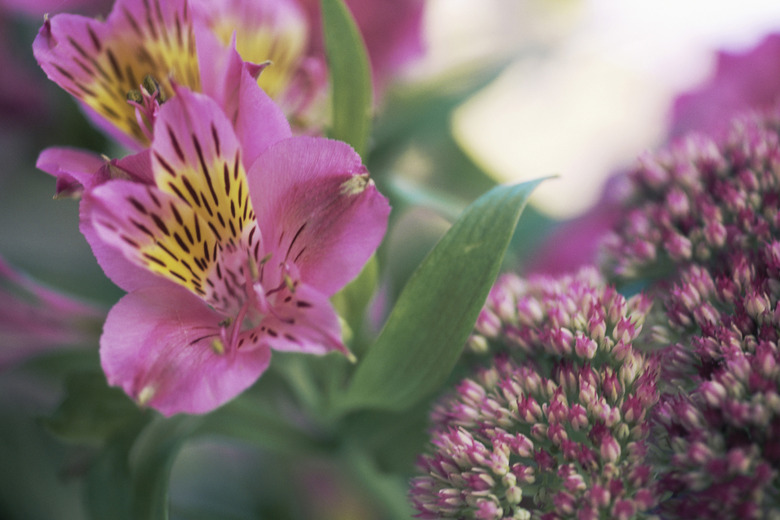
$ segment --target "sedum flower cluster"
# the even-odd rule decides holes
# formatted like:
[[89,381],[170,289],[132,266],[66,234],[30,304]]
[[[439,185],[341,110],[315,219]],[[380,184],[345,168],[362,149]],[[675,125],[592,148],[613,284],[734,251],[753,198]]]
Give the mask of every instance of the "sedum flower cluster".
[[472,353],[498,352],[491,365],[462,382],[455,393],[440,401],[432,414],[433,428],[430,450],[419,462],[424,475],[413,479],[411,496],[421,518],[503,519],[512,518],[780,518],[780,238],[780,120],[774,112],[735,119],[728,135],[719,141],[693,134],[659,153],[643,157],[631,175],[632,189],[604,249],[603,275],[618,287],[643,286],[645,293],[627,300],[601,279],[595,270],[558,278],[505,276],[493,289],[467,345]]
[[628,279],[668,274],[677,270],[677,266],[689,262],[704,265],[723,263],[730,252],[754,250],[760,243],[777,237],[780,224],[780,200],[778,196],[780,153],[778,146],[779,119],[755,117],[737,119],[728,138],[721,144],[703,135],[692,135],[672,145],[668,150],[640,158],[640,165],[630,174],[634,190],[631,200],[613,235],[607,242],[607,271]]
[[657,361],[633,348],[649,309],[649,301],[641,295],[628,300],[605,284],[594,270],[585,270],[574,276],[561,278],[537,277],[526,281],[508,274],[493,288],[470,345],[497,353],[491,365],[459,383],[455,393],[444,398],[433,411],[432,452],[422,456],[419,465],[425,474],[412,480],[411,498],[421,518],[476,518],[482,520],[545,518],[632,518],[655,507],[657,496],[646,459],[649,428],[648,410],[657,400]]
[[653,413],[657,429],[654,439],[659,482],[669,498],[663,503],[663,511],[669,518],[776,518],[780,507],[780,375],[778,343],[780,332],[780,243],[778,236],[780,217],[780,121],[774,115],[736,120],[722,147],[701,137],[691,138],[664,155],[645,161],[634,173],[635,195],[625,220],[609,244],[616,275],[631,279],[641,273],[670,271],[671,277],[650,287],[664,306],[654,325],[654,339],[662,349],[662,390],[660,403]]

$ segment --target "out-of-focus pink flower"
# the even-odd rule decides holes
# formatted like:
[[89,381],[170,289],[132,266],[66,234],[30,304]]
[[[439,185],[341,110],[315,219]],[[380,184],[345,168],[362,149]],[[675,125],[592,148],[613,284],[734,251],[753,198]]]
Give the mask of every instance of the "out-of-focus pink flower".
[[30,136],[32,132],[40,132],[41,127],[52,123],[46,119],[51,115],[52,107],[45,88],[40,82],[33,57],[27,44],[14,39],[16,25],[22,25],[29,22],[38,23],[47,15],[66,10],[94,14],[104,13],[110,8],[111,0],[0,0],[0,70],[4,71],[0,77],[0,127],[5,131]]
[[[214,46],[235,47],[244,61],[256,63],[259,83],[282,107],[295,126],[303,131],[317,130],[325,110],[323,103],[327,89],[327,75],[319,20],[312,6],[302,7],[296,0],[270,1],[232,0],[221,2],[198,0],[118,0],[105,22],[67,13],[47,19],[33,45],[35,55],[48,77],[77,98],[97,124],[127,145],[136,147],[149,145],[155,107],[173,95],[175,83],[213,96],[210,89],[219,53]],[[421,0],[396,4],[387,2],[357,3],[355,9],[367,40],[377,82],[383,84],[398,65],[419,51]]]
[[113,0],[0,0],[0,9],[16,15],[21,15],[40,20],[45,14],[52,14],[60,12],[76,12],[91,15],[101,15],[107,13],[111,5]]
[[356,275],[381,241],[390,211],[386,200],[378,193],[358,155],[346,144],[321,138],[294,137],[280,111],[246,70],[241,78],[236,118],[232,120],[212,98],[178,87],[174,96],[159,109],[150,150],[151,172],[138,171],[131,180],[110,178],[85,191],[82,203],[82,230],[107,275],[129,293],[110,311],[101,340],[101,362],[111,384],[121,386],[131,397],[168,415],[180,412],[203,413],[223,404],[255,381],[270,363],[270,348],[319,354],[335,350],[347,352],[340,339],[340,323],[328,299]]
[[16,270],[0,257],[0,370],[12,364],[50,350],[64,347],[85,346],[97,347],[100,327],[106,315],[106,311],[95,305],[88,304],[77,299],[44,287]]
[[[423,26],[424,0],[345,0],[365,41],[372,68],[375,92],[380,96],[394,75],[424,52]],[[324,55],[324,45],[319,0],[300,0],[308,14],[313,32],[311,40],[312,53],[316,55]]]
[[702,132],[716,138],[724,136],[729,127],[729,121],[736,115],[747,110],[763,110],[774,106],[780,99],[780,34],[773,34],[768,36],[752,49],[740,53],[718,52],[715,73],[708,81],[689,92],[683,93],[674,101],[668,138],[674,139],[692,131]]
[[[153,114],[138,112],[128,99],[138,101],[144,92],[156,102],[161,103],[173,94],[173,83],[183,85],[197,91],[202,91],[202,74],[194,27],[190,10],[185,0],[143,2],[139,0],[118,0],[107,19],[102,21],[74,14],[60,14],[46,20],[33,44],[34,54],[47,76],[79,100],[96,123],[126,145],[137,147],[148,145],[150,138],[148,131],[154,124],[149,119]],[[154,87],[144,88],[147,76]]]
[[198,20],[212,31],[225,46],[229,46],[234,38],[236,49],[244,61],[267,65],[257,82],[282,108],[296,128],[305,131],[317,130],[324,116],[327,87],[327,68],[323,54],[311,53],[310,42],[312,35],[311,22],[297,0],[229,0],[218,2],[207,0],[189,0]]

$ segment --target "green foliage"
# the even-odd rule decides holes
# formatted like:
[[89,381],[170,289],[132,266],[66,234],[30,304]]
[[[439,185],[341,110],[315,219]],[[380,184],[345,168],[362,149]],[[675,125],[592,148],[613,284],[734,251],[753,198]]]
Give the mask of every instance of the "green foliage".
[[144,421],[146,415],[120,389],[109,387],[102,372],[81,372],[69,375],[65,381],[65,398],[51,417],[44,419],[44,423],[52,433],[67,440],[83,442],[101,442],[109,438],[116,432],[128,427],[130,424]]
[[86,477],[86,504],[91,517],[95,520],[106,518],[118,520],[131,520],[133,499],[132,492],[132,483],[129,462],[131,449],[141,426],[119,432],[108,440],[105,447],[95,458]]
[[322,0],[321,4],[328,64],[331,76],[332,124],[329,137],[347,142],[361,155],[365,153],[371,126],[372,98],[372,89],[370,67],[364,43],[350,12],[342,0]]
[[137,520],[159,520],[168,518],[168,494],[170,473],[177,454],[184,443],[196,430],[202,421],[200,417],[184,416],[177,416],[167,419],[159,417],[148,426],[137,439],[133,447],[130,465],[133,518]]
[[501,262],[528,196],[540,181],[536,180],[514,186],[498,186],[470,205],[414,273],[398,300],[382,332],[359,365],[353,379],[340,404],[343,411],[370,408],[402,411],[438,389],[448,376],[459,356],[463,345],[468,337],[501,266]]
[[[377,258],[373,255],[359,275],[343,289],[332,297],[331,301],[337,312],[345,321],[348,329],[345,333],[345,339],[348,343],[360,335],[363,325],[367,308],[376,290],[379,274],[379,268]],[[352,341],[353,345],[360,343]],[[355,353],[359,355],[360,351]]]

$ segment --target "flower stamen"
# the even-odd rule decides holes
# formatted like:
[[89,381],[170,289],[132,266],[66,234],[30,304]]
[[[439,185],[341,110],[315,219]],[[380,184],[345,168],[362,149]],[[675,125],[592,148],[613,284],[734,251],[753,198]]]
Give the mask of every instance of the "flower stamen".
[[149,140],[152,140],[153,134],[152,130],[161,105],[166,101],[166,97],[160,86],[159,82],[151,75],[146,75],[138,89],[130,90],[127,94],[127,102],[135,108],[135,114],[137,123],[144,134]]

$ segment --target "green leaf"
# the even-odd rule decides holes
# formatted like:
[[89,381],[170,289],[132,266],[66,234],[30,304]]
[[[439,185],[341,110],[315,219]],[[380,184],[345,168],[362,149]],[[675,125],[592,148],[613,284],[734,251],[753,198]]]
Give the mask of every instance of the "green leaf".
[[138,422],[119,432],[109,440],[93,462],[85,480],[86,506],[92,519],[96,520],[108,518],[119,520],[132,520],[132,493],[131,476],[129,462],[131,449],[144,423]]
[[51,432],[67,440],[83,442],[101,442],[129,424],[142,418],[147,413],[138,408],[120,389],[109,387],[103,372],[83,372],[67,376],[65,383],[66,397],[51,417],[43,420]]
[[347,142],[362,156],[365,152],[371,124],[372,98],[372,88],[370,68],[364,42],[351,14],[342,0],[321,0],[326,50],[331,80],[332,126],[329,137]]
[[241,440],[266,450],[291,455],[299,455],[303,453],[315,453],[321,450],[312,437],[299,427],[293,424],[278,410],[273,409],[261,402],[246,395],[242,395],[219,409],[204,417],[204,422],[198,433],[202,435],[223,435],[233,440]]
[[498,274],[502,260],[528,196],[542,180],[536,180],[516,185],[495,187],[469,206],[417,269],[405,287],[380,335],[358,367],[340,405],[342,411],[366,408],[393,410],[404,410],[439,388],[453,368],[481,310],[488,293]]
[[385,513],[382,517],[394,520],[409,520],[413,514],[408,498],[408,481],[403,475],[382,473],[369,456],[355,445],[345,447],[339,455],[349,469],[352,477],[371,497],[374,505]]
[[349,328],[349,335],[354,338],[360,334],[368,305],[376,290],[379,273],[378,261],[372,256],[357,277],[345,287],[330,299],[337,312],[346,322]]
[[166,520],[168,516],[168,493],[171,470],[176,457],[184,442],[194,434],[203,421],[202,417],[178,415],[171,418],[158,417],[145,428],[133,446],[130,463],[133,507],[133,519],[138,520]]

